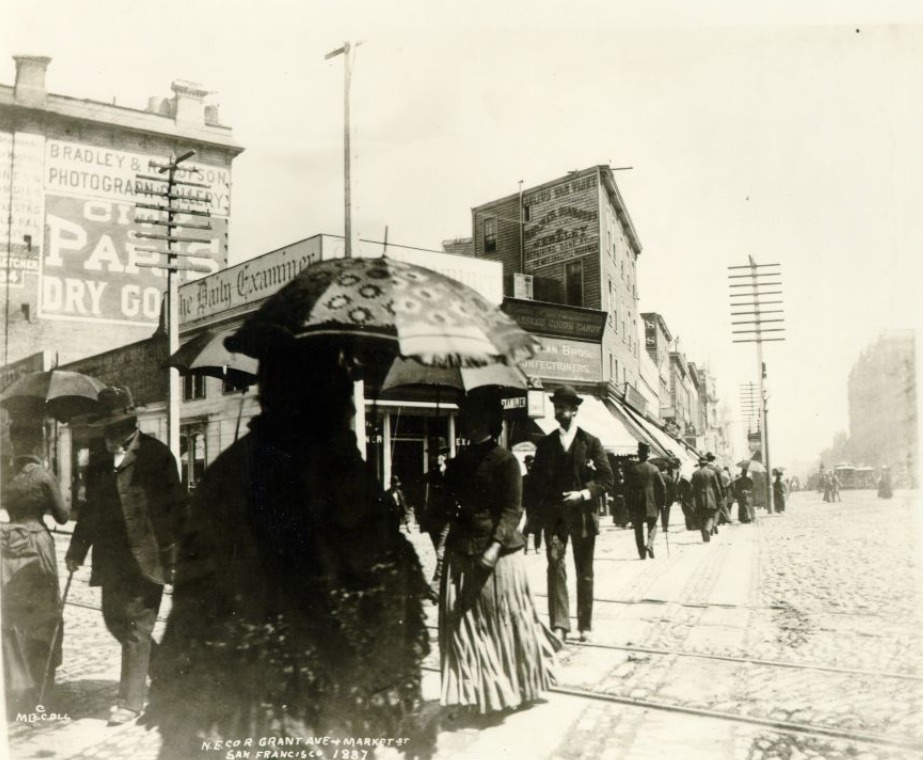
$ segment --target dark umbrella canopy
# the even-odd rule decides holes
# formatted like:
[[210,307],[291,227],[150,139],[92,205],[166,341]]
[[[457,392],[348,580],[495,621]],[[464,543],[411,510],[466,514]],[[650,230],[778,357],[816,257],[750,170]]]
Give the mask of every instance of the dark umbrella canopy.
[[393,355],[416,359],[427,365],[450,367],[471,367],[494,363],[515,364],[533,355],[539,342],[473,289],[441,273],[388,257],[326,260],[309,266],[265,302],[226,343],[229,350],[260,358],[293,342],[315,337],[348,348],[361,357],[366,350],[378,351],[382,346]]
[[225,340],[234,332],[230,330],[224,331],[205,330],[182,345],[168,360],[168,366],[176,367],[182,375],[195,374],[215,377],[238,387],[250,385],[257,381],[258,360],[244,354],[231,352],[225,346]]
[[21,377],[5,390],[0,398],[0,403],[14,418],[19,417],[41,418],[47,416],[66,422],[77,416],[92,414],[99,411],[97,402],[98,392],[105,387],[105,383],[93,377],[76,372],[57,370],[34,372]]

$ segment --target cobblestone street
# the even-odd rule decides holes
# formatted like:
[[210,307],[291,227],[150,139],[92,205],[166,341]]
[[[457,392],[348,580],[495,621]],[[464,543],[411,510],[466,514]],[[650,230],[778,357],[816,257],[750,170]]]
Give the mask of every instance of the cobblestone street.
[[[918,492],[899,492],[892,501],[877,500],[872,491],[844,491],[842,503],[824,504],[818,493],[795,493],[784,515],[760,515],[756,524],[723,526],[711,544],[703,544],[697,532],[677,531],[678,509],[669,536],[658,539],[657,560],[638,562],[632,532],[607,526],[597,545],[595,627],[592,645],[569,644],[561,654],[557,688],[544,702],[488,724],[474,725],[438,709],[438,653],[431,654],[424,682],[432,711],[442,716],[436,758],[547,758],[557,760],[676,758],[737,758],[749,760],[800,760],[804,758],[890,759],[923,756],[923,625],[920,504]],[[106,729],[105,719],[117,689],[120,653],[101,622],[97,590],[89,588],[84,568],[75,577],[66,611],[65,660],[58,673],[58,690],[45,708],[69,719],[10,723],[8,730],[12,758],[155,758],[159,747],[158,732],[137,725]],[[526,555],[533,592],[540,610],[546,612],[544,555]],[[428,570],[433,562],[427,536],[410,534]],[[201,760],[224,757],[224,752],[202,751]],[[62,559],[67,538],[58,536],[58,557]],[[434,647],[436,619],[430,608]],[[167,597],[160,616],[170,611]]]

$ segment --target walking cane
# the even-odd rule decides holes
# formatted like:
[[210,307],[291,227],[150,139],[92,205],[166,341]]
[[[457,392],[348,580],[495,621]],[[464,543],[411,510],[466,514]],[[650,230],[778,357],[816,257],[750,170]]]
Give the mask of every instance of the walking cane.
[[45,693],[51,668],[51,664],[55,654],[57,640],[63,619],[64,608],[74,574],[72,570],[68,576],[59,611],[55,624],[54,632],[51,641],[51,645],[42,680],[38,700],[39,705],[44,704]]
[[667,529],[664,529],[663,533],[665,540],[668,560],[670,557],[670,553],[669,534]]

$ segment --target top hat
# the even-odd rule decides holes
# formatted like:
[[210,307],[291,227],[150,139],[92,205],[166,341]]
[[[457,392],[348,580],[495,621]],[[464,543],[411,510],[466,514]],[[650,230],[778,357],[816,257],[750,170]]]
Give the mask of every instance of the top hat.
[[580,406],[583,400],[572,386],[568,385],[562,385],[557,388],[552,395],[551,400],[553,405],[568,405],[576,407]]
[[97,400],[103,412],[91,423],[91,427],[105,427],[119,422],[137,419],[134,401],[130,390],[124,386],[108,386],[99,392]]
[[639,442],[637,447],[638,455],[646,457],[649,456],[650,451],[650,447],[648,443],[641,441],[643,442]]
[[449,451],[449,447],[446,439],[440,436],[441,437],[433,437],[429,439],[429,450],[430,454],[439,453],[443,453]]

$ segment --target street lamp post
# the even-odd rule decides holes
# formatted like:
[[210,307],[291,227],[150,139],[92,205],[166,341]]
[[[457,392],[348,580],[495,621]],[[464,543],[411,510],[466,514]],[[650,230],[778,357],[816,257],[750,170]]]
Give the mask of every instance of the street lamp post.
[[350,87],[351,73],[350,54],[352,47],[349,42],[345,42],[342,47],[332,51],[325,55],[325,61],[342,54],[344,58],[344,197],[345,257],[349,258],[352,254],[351,196],[350,124]]

